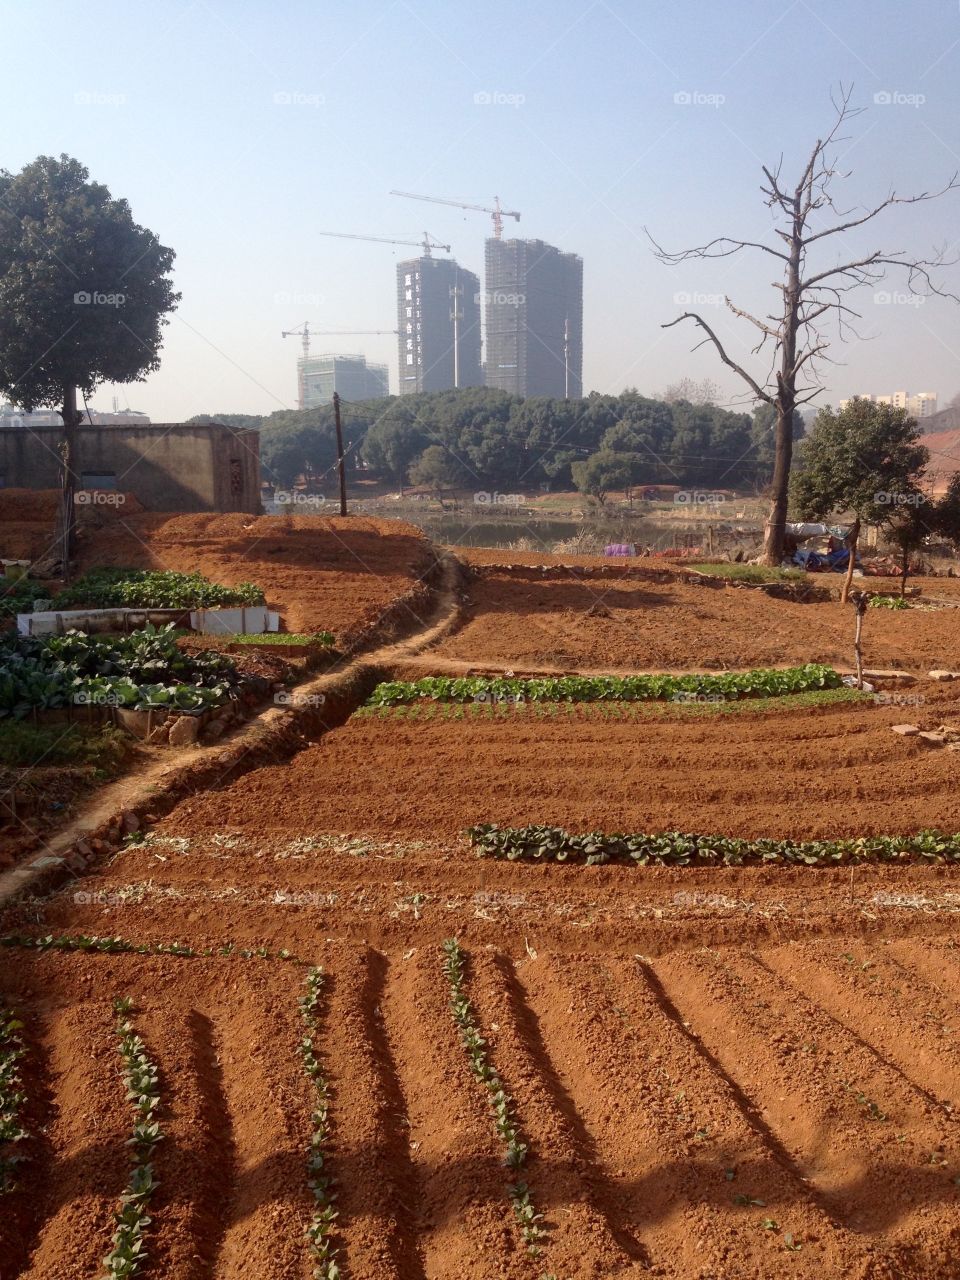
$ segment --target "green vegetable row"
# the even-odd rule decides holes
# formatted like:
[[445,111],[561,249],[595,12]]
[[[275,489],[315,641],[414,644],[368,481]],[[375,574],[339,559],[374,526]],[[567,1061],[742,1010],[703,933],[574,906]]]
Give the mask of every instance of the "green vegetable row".
[[29,1136],[21,1123],[20,1115],[26,1101],[19,1065],[25,1051],[21,1034],[23,1023],[8,1009],[0,1009],[0,1196],[15,1190],[14,1172],[21,1157],[13,1153],[15,1146]]
[[98,568],[79,578],[55,597],[55,607],[60,610],[76,608],[175,608],[190,609],[263,604],[264,598],[262,589],[247,581],[230,588],[214,583],[199,573],[183,573],[172,571],[123,568]]
[[715,696],[732,699],[776,696],[842,686],[841,676],[829,666],[808,664],[803,667],[701,675],[659,675],[535,678],[499,677],[428,677],[412,682],[399,681],[383,682],[375,688],[366,705],[373,707],[397,705],[424,699],[451,702],[514,700],[536,702],[570,701],[574,702],[666,700],[683,694]]
[[136,1275],[147,1260],[145,1232],[151,1221],[147,1206],[157,1184],[150,1156],[163,1135],[155,1116],[160,1100],[158,1069],[148,1055],[142,1038],[136,1033],[128,1016],[132,1011],[132,1001],[126,997],[114,1000],[114,1011],[117,1016],[116,1026],[127,1100],[132,1103],[134,1114],[133,1132],[128,1144],[133,1150],[133,1162],[126,1190],[121,1198],[120,1209],[114,1215],[116,1226],[111,1250],[104,1260],[105,1272],[103,1280]]
[[119,936],[77,935],[45,935],[37,937],[25,934],[0,935],[0,946],[17,947],[42,951],[86,952],[91,953],[168,955],[191,958],[223,957],[249,959],[254,958],[288,960],[296,962],[298,958],[284,948],[274,954],[264,947],[253,949],[236,949],[234,943],[226,943],[214,951],[212,947],[198,951],[188,944],[173,943],[137,943]]
[[316,1100],[312,1115],[312,1131],[308,1156],[309,1186],[314,1198],[314,1210],[306,1232],[313,1261],[312,1280],[340,1280],[341,1272],[332,1235],[338,1214],[335,1205],[334,1180],[325,1168],[330,1140],[330,1088],[317,1052],[314,1036],[319,1032],[319,1005],[325,981],[325,972],[320,966],[309,969],[306,981],[307,993],[298,1000],[306,1033],[299,1044],[304,1067],[313,1085]]
[[772,839],[750,840],[713,835],[667,832],[656,834],[587,833],[573,834],[552,826],[501,827],[496,824],[482,824],[467,829],[467,837],[479,856],[511,861],[569,862],[596,865],[615,863],[640,866],[653,865],[707,865],[788,864],[812,866],[884,862],[901,863],[910,861],[960,862],[960,834],[949,835],[930,829],[911,836],[876,836],[802,842]]
[[[522,1138],[514,1113],[514,1103],[490,1059],[486,1042],[480,1033],[465,984],[465,956],[456,938],[449,938],[442,943],[444,953],[443,970],[450,988],[450,1008],[475,1079],[486,1089],[488,1102],[498,1134],[506,1148],[505,1165],[516,1174],[523,1168],[528,1152],[528,1145]],[[507,1190],[516,1220],[529,1253],[536,1254],[546,1231],[540,1224],[542,1217],[535,1209],[528,1184],[518,1179],[508,1184]]]

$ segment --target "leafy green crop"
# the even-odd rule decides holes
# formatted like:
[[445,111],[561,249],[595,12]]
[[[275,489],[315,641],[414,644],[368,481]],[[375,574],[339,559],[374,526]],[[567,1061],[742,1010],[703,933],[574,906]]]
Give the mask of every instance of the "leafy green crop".
[[96,636],[77,631],[44,637],[25,637],[10,633],[0,637],[0,717],[22,718],[34,710],[55,709],[74,704],[104,704],[142,710],[158,707],[190,711],[225,703],[244,680],[231,657],[209,650],[189,655],[179,648],[172,625],[159,629],[149,626],[125,636]]
[[643,701],[664,700],[683,694],[715,696],[732,699],[777,696],[842,686],[841,676],[829,666],[808,664],[798,668],[681,676],[659,675],[534,678],[500,677],[428,677],[412,682],[399,681],[383,682],[375,688],[366,705],[376,707],[413,703],[421,699],[461,703],[510,701],[543,702]]
[[245,582],[230,588],[214,583],[199,573],[182,573],[171,571],[124,568],[98,568],[83,576],[56,596],[55,607],[60,610],[76,608],[172,608],[193,609],[227,606],[257,605],[265,602],[262,590],[254,584]]
[[20,1115],[26,1101],[19,1065],[26,1053],[21,1034],[23,1024],[10,1009],[0,1008],[0,1196],[15,1190],[14,1172],[22,1157],[13,1153],[13,1148],[29,1136],[21,1124]]
[[315,1206],[311,1221],[306,1230],[314,1263],[312,1274],[314,1280],[340,1280],[341,1272],[337,1260],[337,1250],[331,1237],[336,1219],[334,1180],[325,1169],[330,1137],[329,1109],[330,1105],[330,1089],[316,1051],[315,1036],[319,1029],[319,1005],[325,981],[325,973],[321,967],[312,967],[306,977],[307,993],[298,1000],[306,1032],[299,1046],[305,1069],[313,1084],[316,1099],[312,1117],[313,1128],[308,1156],[309,1186],[313,1194]]
[[33,611],[34,601],[38,599],[47,598],[48,592],[36,582],[27,578],[11,579],[0,577],[0,618],[13,617],[20,613]]
[[156,1145],[164,1136],[155,1117],[160,1101],[158,1070],[150,1059],[143,1041],[135,1031],[129,1017],[134,1005],[128,997],[114,1000],[114,1011],[117,1016],[116,1031],[120,1041],[119,1047],[127,1101],[133,1105],[134,1121],[132,1135],[127,1144],[133,1148],[133,1163],[126,1191],[114,1216],[116,1224],[111,1251],[104,1260],[106,1271],[102,1280],[136,1275],[147,1260],[144,1234],[151,1221],[148,1211],[148,1203],[157,1184],[150,1158]]
[[591,833],[574,835],[560,828],[545,826],[502,828],[495,824],[482,824],[468,828],[466,835],[479,856],[511,861],[575,862],[596,865],[614,862],[635,866],[656,865],[734,865],[780,863],[813,866],[862,863],[923,861],[929,863],[960,862],[960,834],[948,835],[928,829],[912,836],[875,836],[805,842],[771,839],[746,839],[675,832],[652,834]]
[[899,597],[878,595],[876,596],[871,596],[868,601],[868,607],[873,608],[880,608],[897,611],[904,610],[911,608],[911,603],[905,597]]
[[[456,938],[449,938],[442,943],[444,955],[443,970],[450,986],[450,1007],[475,1078],[487,1090],[487,1098],[497,1131],[506,1148],[505,1164],[516,1175],[527,1161],[528,1145],[522,1138],[514,1113],[514,1105],[490,1059],[486,1042],[481,1036],[465,986],[465,956]],[[528,1250],[533,1254],[539,1253],[539,1245],[545,1235],[541,1215],[535,1210],[528,1184],[518,1179],[506,1187],[515,1217]]]

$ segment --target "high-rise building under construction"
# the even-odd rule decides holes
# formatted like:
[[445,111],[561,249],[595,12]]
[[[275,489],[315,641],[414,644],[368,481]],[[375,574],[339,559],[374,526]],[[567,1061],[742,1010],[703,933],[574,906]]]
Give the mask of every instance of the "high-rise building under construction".
[[485,384],[521,396],[581,397],[582,393],[583,265],[579,255],[564,252],[539,240],[502,240],[494,238],[486,240],[484,305],[486,334]]
[[399,372],[400,395],[482,385],[482,373],[480,361],[481,334],[480,285],[478,277],[452,260],[424,256],[397,263]]

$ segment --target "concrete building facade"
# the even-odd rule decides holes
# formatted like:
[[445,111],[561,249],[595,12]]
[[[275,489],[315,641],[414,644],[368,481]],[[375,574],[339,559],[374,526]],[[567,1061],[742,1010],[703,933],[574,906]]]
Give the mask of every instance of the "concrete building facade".
[[389,395],[389,378],[387,365],[367,363],[365,356],[357,354],[323,354],[314,356],[301,357],[297,360],[299,404],[302,409],[331,403],[335,391],[343,400],[356,402],[384,398]]
[[517,395],[579,398],[582,394],[583,324],[583,261],[578,255],[564,252],[540,240],[501,240],[487,239],[485,255],[485,384]]
[[401,395],[482,385],[480,283],[478,277],[452,260],[424,256],[397,263],[397,278],[399,391]]
[[[189,512],[211,511],[259,513],[260,509],[259,433],[218,424],[154,424],[147,426],[81,426],[77,433],[77,469],[81,491],[88,494],[114,491],[133,494],[146,510]],[[62,438],[62,426],[0,426],[0,488],[57,489],[62,483],[58,447]]]
[[[862,393],[853,398],[862,399],[873,403],[905,409],[909,417],[919,420],[931,417],[938,412],[938,395],[934,392],[923,392],[912,394],[906,391],[897,391],[886,395],[875,395],[868,393]],[[852,398],[840,400],[841,411],[850,403]]]

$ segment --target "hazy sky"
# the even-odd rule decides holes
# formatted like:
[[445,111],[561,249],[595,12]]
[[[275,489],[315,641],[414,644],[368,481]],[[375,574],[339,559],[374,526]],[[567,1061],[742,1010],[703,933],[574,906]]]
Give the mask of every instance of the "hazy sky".
[[[690,355],[694,330],[659,328],[681,310],[677,294],[697,295],[738,358],[749,359],[750,330],[723,313],[722,295],[765,311],[775,305],[773,259],[764,254],[672,270],[654,259],[643,226],[672,248],[724,234],[770,240],[771,216],[758,192],[762,165],[784,157],[784,175],[797,176],[815,139],[830,126],[830,90],[852,82],[862,112],[839,150],[851,176],[837,196],[846,208],[940,185],[960,166],[960,6],[957,1],[731,0],[727,3],[552,0],[548,3],[375,0],[261,3],[9,0],[4,9],[3,167],[14,171],[40,153],[75,155],[177,253],[176,283],[184,298],[168,329],[161,370],[145,383],[116,389],[121,400],[163,422],[205,411],[265,412],[295,406],[297,341],[280,334],[306,319],[317,329],[390,329],[395,323],[394,263],[417,250],[321,237],[321,229],[411,238],[427,229],[481,276],[487,216],[391,197],[391,187],[485,203],[496,194],[523,215],[506,233],[544,239],[585,259],[584,387],[610,393],[632,385],[651,395],[682,375],[715,377],[730,400],[741,388],[706,349]],[[960,389],[960,305],[910,297],[902,276],[859,296],[864,341],[833,350],[842,365],[826,372],[825,402],[856,391],[936,390],[944,401]],[[935,203],[891,212],[852,248],[929,250],[960,244],[960,191]],[[395,338],[391,336],[316,339],[314,350],[360,351],[389,365],[396,390]],[[960,264],[941,276],[960,295]],[[115,389],[107,387],[94,400],[105,409]]]

